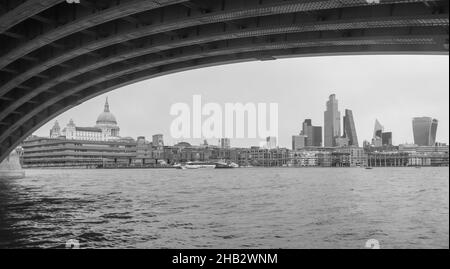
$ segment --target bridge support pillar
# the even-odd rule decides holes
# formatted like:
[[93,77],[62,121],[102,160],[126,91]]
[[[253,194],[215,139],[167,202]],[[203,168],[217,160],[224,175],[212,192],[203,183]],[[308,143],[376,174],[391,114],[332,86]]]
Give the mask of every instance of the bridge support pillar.
[[9,155],[10,156],[0,163],[0,180],[7,179],[20,179],[25,177],[25,172],[22,168],[20,162],[19,155],[15,150]]

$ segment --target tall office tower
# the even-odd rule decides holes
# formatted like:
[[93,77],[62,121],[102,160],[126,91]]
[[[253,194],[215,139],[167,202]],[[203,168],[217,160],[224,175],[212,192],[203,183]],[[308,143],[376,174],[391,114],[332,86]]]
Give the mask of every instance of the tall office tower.
[[341,133],[341,114],[338,109],[338,101],[335,94],[329,96],[329,100],[326,105],[327,109],[324,114],[324,118],[325,126],[324,124],[325,140],[324,138],[325,147],[332,147],[336,145],[335,138],[340,137]]
[[373,137],[372,142],[373,146],[376,147],[382,147],[383,145],[382,136],[384,129],[384,128],[378,120],[376,120],[375,124]]
[[384,130],[384,128],[378,120],[378,118],[375,123],[374,132],[374,134],[373,138],[381,138],[382,136],[382,134]]
[[223,149],[227,149],[231,148],[231,143],[229,138],[222,138],[220,141],[220,147]]
[[344,121],[344,137],[349,139],[348,144],[349,142],[349,146],[352,146],[359,147],[359,144],[355,125],[354,120],[353,113],[352,111],[347,109],[345,112]]
[[307,135],[306,132],[308,128],[308,127],[312,127],[312,121],[311,119],[307,119],[303,122],[302,131],[304,135]]
[[295,135],[293,136],[292,137],[292,150],[296,151],[299,150],[304,149],[306,146],[306,136],[304,135]]
[[413,128],[415,145],[416,144],[420,146],[431,146],[435,145],[438,125],[438,121],[437,119],[433,119],[430,117],[418,117],[413,119]]
[[312,120],[310,119],[306,119],[303,124],[303,128],[301,134],[305,136],[305,146],[308,147],[321,147],[322,145],[322,127],[316,126],[312,126]]
[[158,135],[153,135],[152,139],[152,143],[154,147],[159,147],[157,148],[164,147],[164,143],[163,136],[162,134],[156,134]]
[[318,126],[314,126],[312,127],[313,131],[313,140],[312,138],[311,146],[316,147],[321,147],[322,145],[323,138],[322,131],[322,127]]
[[393,144],[393,136],[392,132],[383,132],[382,135],[382,145],[385,146],[392,146]]
[[431,131],[431,141],[430,141],[432,145],[435,145],[436,143],[437,135],[438,125],[439,121],[437,119],[433,119],[433,121]]
[[277,143],[277,138],[275,137],[267,137],[266,142],[268,143],[266,144],[268,149],[273,149],[277,148],[278,144]]

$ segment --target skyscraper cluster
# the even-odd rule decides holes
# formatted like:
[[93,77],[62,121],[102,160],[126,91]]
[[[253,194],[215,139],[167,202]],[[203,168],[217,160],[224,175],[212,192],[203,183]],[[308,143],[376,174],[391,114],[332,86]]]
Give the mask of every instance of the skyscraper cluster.
[[[359,147],[358,139],[352,110],[346,109],[343,119],[343,133],[341,126],[341,113],[339,110],[339,104],[335,94],[331,94],[326,104],[326,110],[324,113],[324,147],[345,147],[350,146],[355,147]],[[292,146],[293,150],[299,150],[306,147],[322,147],[322,127],[316,126],[312,126],[312,119],[306,119],[303,124],[303,128],[300,134],[292,136]]]
[[[413,119],[413,126],[414,144],[418,146],[435,146],[436,142],[437,133],[438,125],[438,120],[430,117],[417,117]],[[393,136],[392,132],[385,132],[383,125],[376,119],[373,137],[371,146],[378,148],[381,147],[388,147],[393,146]]]
[[305,145],[308,147],[318,147],[322,146],[322,127],[318,126],[314,126],[312,125],[312,121],[311,119],[307,119],[303,124],[303,129],[301,134],[305,136]]
[[[341,147],[359,147],[358,139],[353,112],[352,110],[346,109],[344,117],[342,119],[343,122],[341,127],[341,113],[339,110],[339,102],[335,94],[331,94],[326,104],[326,109],[324,113],[324,145],[326,148]],[[438,120],[430,117],[417,117],[413,119],[414,142],[418,146],[434,146],[436,143],[436,138],[438,126]],[[303,123],[303,128],[299,135],[292,136],[292,149],[298,151],[310,147],[322,147],[322,127],[312,125],[312,119],[306,119]],[[385,131],[384,127],[377,118],[375,123],[372,141],[364,141],[364,147],[385,148],[393,148],[393,133]]]
[[341,133],[341,113],[339,110],[339,104],[335,94],[331,94],[326,105],[326,111],[324,112],[325,134],[325,147],[343,147],[347,146],[358,147],[359,145],[353,114],[352,110],[346,109],[345,111],[345,115],[343,119],[343,133]]
[[292,139],[292,148],[295,150],[299,150],[306,147],[321,147],[322,145],[322,127],[318,126],[313,126],[312,124],[312,120],[310,119],[306,119],[303,123],[302,131],[301,131],[300,135],[294,135]]

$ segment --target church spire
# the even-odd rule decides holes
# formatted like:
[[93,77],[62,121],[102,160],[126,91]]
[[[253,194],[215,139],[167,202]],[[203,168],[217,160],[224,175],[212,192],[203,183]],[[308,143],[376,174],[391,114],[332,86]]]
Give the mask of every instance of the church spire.
[[104,112],[110,112],[109,106],[108,97],[106,97],[106,100],[104,108]]

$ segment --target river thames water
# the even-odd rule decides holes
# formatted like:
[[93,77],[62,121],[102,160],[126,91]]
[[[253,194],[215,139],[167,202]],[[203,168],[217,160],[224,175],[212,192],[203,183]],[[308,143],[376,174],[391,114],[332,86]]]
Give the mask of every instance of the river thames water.
[[78,239],[81,248],[306,248],[364,248],[368,239],[377,239],[383,248],[449,248],[449,168],[384,168],[369,170],[359,168],[351,169],[293,169],[287,168],[273,169],[250,169],[213,170],[28,170],[26,179],[0,181],[0,248],[64,248],[67,240]]

